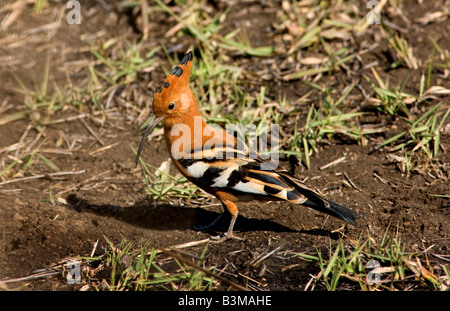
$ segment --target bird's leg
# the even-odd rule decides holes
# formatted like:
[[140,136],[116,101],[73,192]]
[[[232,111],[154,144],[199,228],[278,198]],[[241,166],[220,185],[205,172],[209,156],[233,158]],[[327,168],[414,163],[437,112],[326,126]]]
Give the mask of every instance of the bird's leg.
[[236,204],[230,201],[228,201],[223,203],[225,208],[229,211],[232,217],[231,220],[229,227],[226,233],[223,234],[219,236],[211,236],[211,239],[216,241],[219,242],[223,241],[227,239],[232,239],[243,240],[243,239],[235,235],[234,236],[233,230],[238,214],[238,210]]

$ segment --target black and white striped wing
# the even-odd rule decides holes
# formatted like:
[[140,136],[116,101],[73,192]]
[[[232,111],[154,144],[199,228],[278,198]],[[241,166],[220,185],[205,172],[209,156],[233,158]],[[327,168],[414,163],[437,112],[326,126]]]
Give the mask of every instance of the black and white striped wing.
[[[184,172],[192,182],[202,188],[210,190],[212,192],[220,190],[229,192],[239,197],[244,197],[250,195],[256,196],[261,199],[274,200],[284,200],[299,204],[303,203],[306,199],[275,170],[276,166],[272,164],[272,169],[268,169],[272,163],[257,158],[249,158],[247,151],[241,151],[229,148],[217,148],[206,151],[199,151],[191,156],[190,159],[181,159],[177,160],[183,168]],[[231,158],[230,154],[235,154]]]
[[[240,150],[235,152],[242,157],[230,158],[224,158],[222,154],[218,155],[225,150],[216,150],[217,157],[212,157],[214,151],[208,150],[210,156],[205,158],[198,154],[196,159],[179,159],[178,161],[183,168],[185,175],[195,184],[207,191],[214,194],[215,191],[224,191],[244,200],[256,198],[266,200],[281,200],[303,205],[321,212],[328,214],[346,221],[353,225],[356,225],[357,214],[346,207],[326,199],[322,197],[314,191],[307,187],[286,170],[274,166],[269,170],[270,162],[263,161],[259,158],[248,158],[246,153],[239,154]],[[225,148],[229,153],[231,148]]]

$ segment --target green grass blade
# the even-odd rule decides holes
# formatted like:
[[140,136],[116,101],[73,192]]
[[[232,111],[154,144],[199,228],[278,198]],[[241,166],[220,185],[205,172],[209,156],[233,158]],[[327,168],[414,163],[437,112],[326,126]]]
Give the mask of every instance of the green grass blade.
[[56,171],[59,171],[59,168],[50,160],[39,153],[36,153],[36,154],[47,166]]

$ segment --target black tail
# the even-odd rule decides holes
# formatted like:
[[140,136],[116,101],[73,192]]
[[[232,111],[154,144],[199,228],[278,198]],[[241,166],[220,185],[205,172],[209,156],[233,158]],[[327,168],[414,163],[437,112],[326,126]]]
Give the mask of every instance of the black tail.
[[356,220],[358,216],[355,212],[348,208],[337,203],[324,199],[321,201],[315,200],[313,201],[309,199],[302,204],[302,205],[306,206],[318,211],[325,213],[343,220],[355,226],[356,226]]
[[284,172],[279,172],[280,176],[282,176],[285,181],[295,188],[296,191],[307,198],[307,200],[301,204],[306,206],[318,211],[325,213],[343,220],[355,226],[356,226],[356,220],[358,216],[355,212],[346,207],[339,204],[326,199],[322,197],[314,191],[305,186],[303,183]]

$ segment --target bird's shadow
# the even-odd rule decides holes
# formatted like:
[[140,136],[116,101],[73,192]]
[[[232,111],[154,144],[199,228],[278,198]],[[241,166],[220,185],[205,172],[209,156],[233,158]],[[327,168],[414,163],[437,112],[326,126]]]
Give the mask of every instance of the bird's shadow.
[[[106,217],[111,217],[130,224],[136,226],[147,229],[164,230],[189,230],[198,231],[195,227],[209,224],[219,216],[222,211],[222,206],[217,212],[209,211],[198,207],[180,206],[161,203],[156,205],[151,202],[146,200],[134,205],[125,207],[114,205],[100,205],[91,203],[79,197],[74,194],[70,194],[66,199],[67,205],[80,213],[91,213]],[[324,229],[294,230],[271,220],[250,218],[239,215],[236,222],[235,230],[239,232],[265,231],[280,232],[295,232],[312,235],[321,236],[328,236],[333,239],[338,239],[339,235]],[[230,220],[230,216],[227,212],[217,223],[212,229],[220,232],[226,231]],[[217,231],[207,231],[212,234]]]

